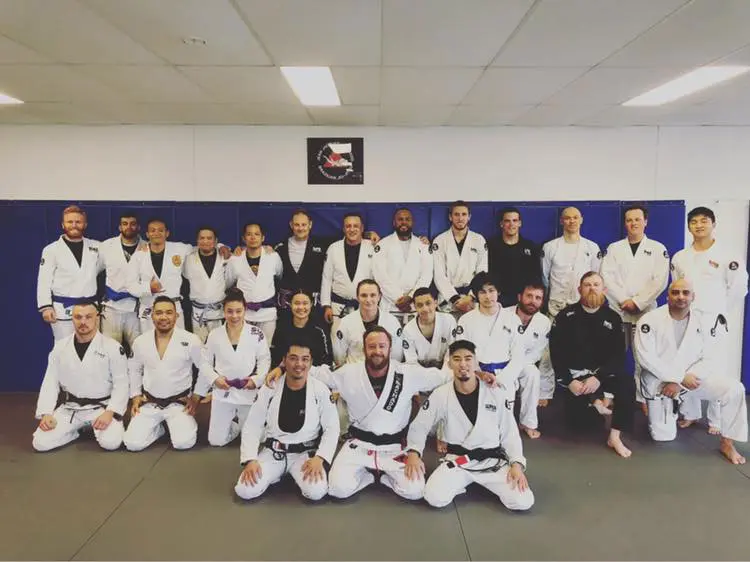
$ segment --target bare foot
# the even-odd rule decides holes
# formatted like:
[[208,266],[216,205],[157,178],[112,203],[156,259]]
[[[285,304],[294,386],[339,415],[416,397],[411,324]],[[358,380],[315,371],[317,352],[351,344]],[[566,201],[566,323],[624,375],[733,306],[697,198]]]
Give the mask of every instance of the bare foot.
[[708,430],[708,434],[713,435],[720,435],[721,433],[721,429],[717,427],[709,425]]
[[447,443],[438,439],[436,442],[436,447],[438,454],[446,454],[447,452]]
[[746,460],[736,449],[732,441],[728,439],[722,439],[720,445],[720,450],[722,454],[726,457],[729,462],[736,465],[745,464]]
[[599,414],[604,416],[608,415],[612,415],[612,410],[608,408],[608,405],[605,400],[597,399],[592,402],[592,406],[596,409]]
[[619,455],[624,458],[628,458],[632,455],[632,451],[624,445],[619,437],[615,438],[611,436],[607,440],[607,445],[611,448]]
[[677,422],[679,427],[683,429],[687,428],[693,425],[698,420],[694,420],[682,419]]
[[645,402],[644,402],[640,404],[641,408],[641,410],[644,416],[648,416],[648,404]]
[[547,407],[549,404],[549,400],[547,399],[539,399],[538,402],[538,407]]
[[537,439],[541,436],[541,432],[534,428],[530,428],[523,425],[520,425],[520,427],[526,434],[530,439]]

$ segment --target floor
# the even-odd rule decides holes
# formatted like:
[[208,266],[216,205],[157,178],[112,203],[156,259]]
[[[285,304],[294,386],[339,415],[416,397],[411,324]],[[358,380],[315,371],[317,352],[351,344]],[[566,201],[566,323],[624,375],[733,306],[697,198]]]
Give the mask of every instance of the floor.
[[[422,502],[408,503],[378,485],[344,502],[327,499],[315,505],[304,502],[288,480],[270,490],[266,497],[247,505],[233,496],[233,485],[239,472],[237,444],[224,449],[211,449],[205,441],[207,407],[200,415],[202,430],[197,448],[189,452],[175,452],[161,441],[143,453],[101,453],[90,435],[58,452],[34,454],[30,445],[35,395],[0,395],[0,558],[20,560],[476,560],[733,560],[750,558],[750,465],[734,468],[718,454],[718,441],[699,427],[681,431],[677,441],[665,445],[649,442],[643,418],[629,442],[635,454],[628,460],[620,459],[603,445],[603,434],[571,436],[560,428],[557,402],[542,413],[542,440],[525,441],[529,480],[538,501],[530,513],[512,514],[482,489],[473,489],[443,510],[434,510]],[[739,449],[748,456],[750,448],[743,444]]]

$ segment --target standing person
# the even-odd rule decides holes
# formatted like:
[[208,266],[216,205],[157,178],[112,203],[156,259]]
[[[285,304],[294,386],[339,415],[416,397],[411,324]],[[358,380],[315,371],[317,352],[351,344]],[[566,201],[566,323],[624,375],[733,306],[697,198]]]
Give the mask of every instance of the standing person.
[[393,225],[395,232],[385,237],[374,247],[373,267],[373,275],[382,290],[384,309],[400,319],[403,326],[413,315],[412,297],[415,290],[420,287],[428,287],[433,280],[433,262],[429,247],[413,234],[413,216],[409,209],[399,208],[394,215]]
[[39,268],[37,288],[37,299],[38,309],[44,321],[51,325],[53,336],[56,341],[72,334],[74,330],[71,319],[73,306],[77,303],[95,301],[97,291],[97,276],[104,268],[104,264],[99,254],[99,242],[84,237],[87,226],[87,214],[79,207],[73,205],[65,208],[62,214],[62,225],[63,233],[59,239],[49,244],[43,249]]
[[291,316],[287,318],[281,318],[278,322],[271,347],[272,365],[278,365],[283,360],[292,341],[298,341],[302,339],[309,344],[313,365],[331,364],[333,359],[330,340],[325,329],[312,317],[314,299],[312,295],[304,289],[297,289],[291,296],[290,300],[291,308]]
[[450,228],[436,237],[433,241],[431,248],[434,262],[434,280],[439,292],[439,309],[444,312],[451,312],[457,317],[473,309],[475,305],[474,299],[470,294],[470,283],[476,274],[487,270],[487,243],[482,235],[469,230],[471,215],[469,205],[462,201],[456,201],[450,205],[449,214]]
[[125,210],[119,216],[119,235],[108,239],[101,243],[99,252],[106,270],[106,281],[101,320],[101,332],[124,345],[128,350],[132,348],[133,342],[140,333],[140,323],[137,312],[138,298],[128,292],[127,282],[128,278],[128,265],[137,250],[147,245],[140,237],[140,226],[134,213]]
[[520,235],[520,231],[522,224],[521,211],[515,207],[507,207],[500,210],[498,215],[501,232],[499,236],[488,241],[488,273],[497,280],[499,293],[499,301],[503,307],[514,306],[517,301],[517,297],[528,283],[542,279],[541,258],[541,250],[538,245]]
[[576,207],[568,207],[562,210],[560,221],[563,227],[563,235],[544,244],[542,252],[542,280],[548,291],[549,304],[548,308],[550,317],[555,317],[557,313],[568,305],[577,303],[579,299],[577,291],[579,281],[584,273],[591,271],[599,271],[602,256],[598,245],[580,235],[580,228],[584,218]]
[[[727,369],[726,358],[728,354],[727,345],[730,327],[727,317],[732,309],[741,308],[748,289],[748,274],[743,258],[726,249],[714,236],[716,221],[715,213],[707,207],[696,207],[689,212],[687,217],[688,227],[694,242],[688,247],[676,253],[671,262],[672,279],[688,279],[693,283],[695,298],[692,308],[708,315],[713,315],[716,320],[714,326],[717,364],[717,372],[724,373]],[[701,418],[700,401],[693,395],[686,398],[682,405],[681,410],[685,418],[684,425],[689,425]],[[720,434],[722,430],[718,403],[710,400],[707,413],[710,434]],[[739,379],[739,374],[732,374],[733,377]]]

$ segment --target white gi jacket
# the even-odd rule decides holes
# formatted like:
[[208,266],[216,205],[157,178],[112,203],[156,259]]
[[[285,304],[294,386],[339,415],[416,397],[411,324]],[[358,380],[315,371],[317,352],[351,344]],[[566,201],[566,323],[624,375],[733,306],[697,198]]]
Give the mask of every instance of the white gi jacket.
[[[253,272],[248,263],[246,252],[239,256],[231,256],[229,263],[229,273],[230,279],[236,279],[237,287],[243,292],[245,300],[249,303],[262,303],[276,298],[276,279],[280,279],[283,273],[283,265],[280,257],[276,252],[269,254],[262,250],[257,275]],[[246,320],[254,322],[263,322],[275,320],[277,316],[276,302],[275,304],[256,310],[246,310]]]
[[[361,361],[365,359],[363,339],[365,328],[360,311],[355,311],[342,319],[335,336],[332,340],[332,350],[335,363],[339,365]],[[392,337],[391,358],[397,361],[401,361],[403,357],[402,329],[397,319],[381,309],[378,318],[378,325],[386,329]]]
[[748,289],[748,274],[745,262],[739,256],[733,255],[724,249],[719,242],[715,242],[711,248],[702,252],[695,251],[691,246],[678,252],[672,257],[672,279],[679,279],[686,278],[692,281],[695,297],[692,307],[695,310],[726,314],[733,308],[742,305]]
[[706,378],[712,374],[715,368],[713,355],[716,314],[703,313],[695,309],[691,310],[686,331],[681,345],[677,347],[674,331],[674,321],[669,314],[668,305],[663,305],[643,316],[637,323],[634,342],[635,357],[642,369],[641,384],[644,397],[653,399],[658,392],[660,384],[666,382],[680,383],[687,372],[691,372],[700,378]]
[[215,265],[210,278],[208,276],[200,258],[199,251],[196,249],[187,256],[184,265],[184,275],[190,284],[190,298],[193,305],[193,318],[199,321],[219,320],[223,318],[223,301],[227,289],[233,280],[231,274],[227,275],[229,261],[224,259],[217,250]]
[[[656,308],[656,299],[663,292],[667,285],[669,272],[669,255],[664,245],[644,235],[634,256],[627,238],[610,244],[601,263],[601,274],[607,291],[606,296],[612,309],[620,314],[624,322],[636,322],[643,313]],[[636,315],[620,310],[620,303],[632,298],[642,313]]]
[[547,347],[549,343],[549,335],[551,328],[551,322],[548,317],[540,312],[534,314],[525,329],[522,325],[521,320],[516,311],[518,306],[505,308],[504,310],[508,310],[508,325],[515,333],[514,338],[522,345],[525,350],[525,356],[524,365],[534,364],[540,361],[544,351]]
[[361,430],[380,435],[397,434],[408,425],[412,406],[412,397],[419,392],[429,392],[454,377],[450,371],[405,364],[391,361],[381,396],[377,397],[370,382],[364,362],[347,364],[333,372],[325,365],[310,368],[310,374],[323,382],[334,392],[339,392],[346,403],[352,425]]
[[67,306],[63,303],[52,301],[53,295],[58,297],[79,298],[95,297],[97,292],[97,276],[104,268],[104,264],[99,254],[99,241],[83,238],[83,249],[80,267],[75,257],[64,241],[61,235],[59,239],[47,245],[43,250],[38,274],[37,297],[37,304],[40,311],[43,307],[52,306],[58,319],[70,320],[72,313],[72,304]]
[[[133,254],[129,254],[122,249],[122,242],[120,236],[116,236],[103,241],[99,248],[100,257],[103,261],[106,273],[106,289],[104,301],[106,307],[123,312],[134,312],[138,303],[137,298],[128,291],[128,265],[147,242],[139,238],[137,246]],[[116,299],[109,298],[110,292],[116,293]],[[131,294],[125,297],[124,294]]]
[[[179,299],[184,265],[187,256],[192,250],[192,246],[184,243],[166,241],[161,276],[157,276],[153,267],[150,251],[136,251],[128,265],[128,279],[127,286],[130,293],[139,297],[140,304],[139,309],[139,318],[146,318],[150,316],[156,296],[164,295],[174,300]],[[160,282],[162,287],[162,292],[154,294],[151,293],[150,283],[155,276]]]
[[[573,265],[565,271],[559,270],[555,263],[555,258],[562,245],[567,244],[562,236],[543,244],[542,252],[542,279],[549,292],[549,299],[566,305],[578,302],[579,298],[577,290],[582,276],[589,271],[599,272],[600,266],[600,261],[602,257],[600,249],[596,243],[583,237],[580,238]],[[561,278],[556,281],[553,277]]]
[[[252,325],[244,324],[236,350],[232,346],[225,326],[219,326],[211,331],[206,341],[206,354],[208,363],[214,367],[202,373],[196,384],[195,393],[201,396],[205,396],[218,377],[223,376],[229,380],[251,378],[258,389],[264,384],[266,374],[270,371],[271,358],[268,343],[260,329]],[[240,405],[251,405],[257,393],[257,389],[239,389],[231,387],[227,390],[213,388],[213,400]]]
[[250,411],[241,433],[241,463],[258,459],[259,447],[263,438],[273,438],[285,444],[297,444],[312,441],[322,436],[316,454],[331,464],[338,443],[340,428],[337,410],[329,389],[320,381],[308,376],[305,403],[305,418],[302,428],[294,433],[288,433],[281,430],[278,423],[281,400],[286,381],[286,376],[279,378],[272,389],[264,385],[258,392],[257,398]]
[[195,334],[175,326],[172,336],[163,357],[160,358],[156,347],[155,330],[150,330],[137,337],[133,344],[132,356],[128,364],[131,398],[142,394],[143,390],[155,397],[163,399],[177,395],[192,388],[192,365],[199,367],[199,375],[210,379],[212,369],[200,340]]
[[429,287],[433,278],[433,263],[430,246],[423,243],[413,234],[406,260],[402,248],[402,244],[396,233],[384,237],[373,249],[374,253],[372,264],[373,275],[380,287],[383,294],[383,307],[391,311],[399,311],[394,303],[404,294],[411,296],[416,289],[422,287]]
[[[513,403],[506,392],[496,387],[490,387],[479,380],[479,394],[476,423],[472,426],[457,398],[454,382],[450,381],[436,389],[423,405],[414,421],[410,425],[407,440],[407,450],[413,450],[422,455],[428,434],[440,423],[442,424],[442,439],[450,444],[462,446],[467,449],[492,449],[502,445],[510,463],[518,462],[526,467],[526,460],[523,454],[521,439],[513,412]],[[484,465],[495,463],[491,458],[480,461],[470,461],[467,468],[480,468]]]
[[[98,332],[91,341],[82,361],[78,356],[74,344],[75,333],[56,342],[48,357],[48,364],[37,401],[36,416],[38,420],[44,415],[51,415],[55,410],[60,390],[64,390],[80,398],[101,398],[109,396],[108,400],[102,401],[107,405],[107,409],[121,415],[125,413],[128,401],[128,383],[127,360],[124,349],[114,340]],[[88,405],[79,409],[95,409],[97,405]],[[78,409],[72,402],[68,407]]]
[[409,364],[434,365],[443,365],[449,346],[454,340],[453,334],[456,327],[456,322],[453,316],[447,313],[436,312],[435,325],[433,335],[430,342],[425,337],[418,326],[418,316],[411,320],[405,325],[402,332],[404,356],[404,361]]
[[452,232],[450,229],[438,235],[434,240],[431,247],[434,263],[434,280],[439,293],[439,303],[449,302],[451,298],[458,294],[456,289],[460,287],[468,287],[476,274],[488,270],[487,242],[482,235],[472,231],[467,232],[461,254],[460,255]]
[[345,240],[339,240],[330,245],[327,251],[322,277],[320,299],[321,306],[332,306],[332,293],[342,298],[353,301],[357,299],[356,290],[357,284],[364,279],[372,278],[372,259],[374,254],[372,241],[368,240],[362,240],[359,251],[359,257],[354,279],[350,279],[346,268],[345,253]]

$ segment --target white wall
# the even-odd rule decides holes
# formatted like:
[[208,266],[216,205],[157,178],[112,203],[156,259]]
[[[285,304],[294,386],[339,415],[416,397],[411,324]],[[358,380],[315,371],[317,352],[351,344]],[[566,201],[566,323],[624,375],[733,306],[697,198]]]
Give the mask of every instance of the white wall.
[[[0,199],[260,201],[449,201],[460,197],[467,200],[686,199],[688,207],[706,203],[716,211],[718,219],[717,235],[743,259],[747,254],[750,127],[516,128],[426,128],[422,129],[205,126],[128,126],[86,127],[64,126],[0,126]],[[307,186],[306,181],[306,136],[363,136],[365,140],[365,186]],[[739,330],[734,347],[735,366],[739,364]],[[732,324],[741,324],[741,314]]]

